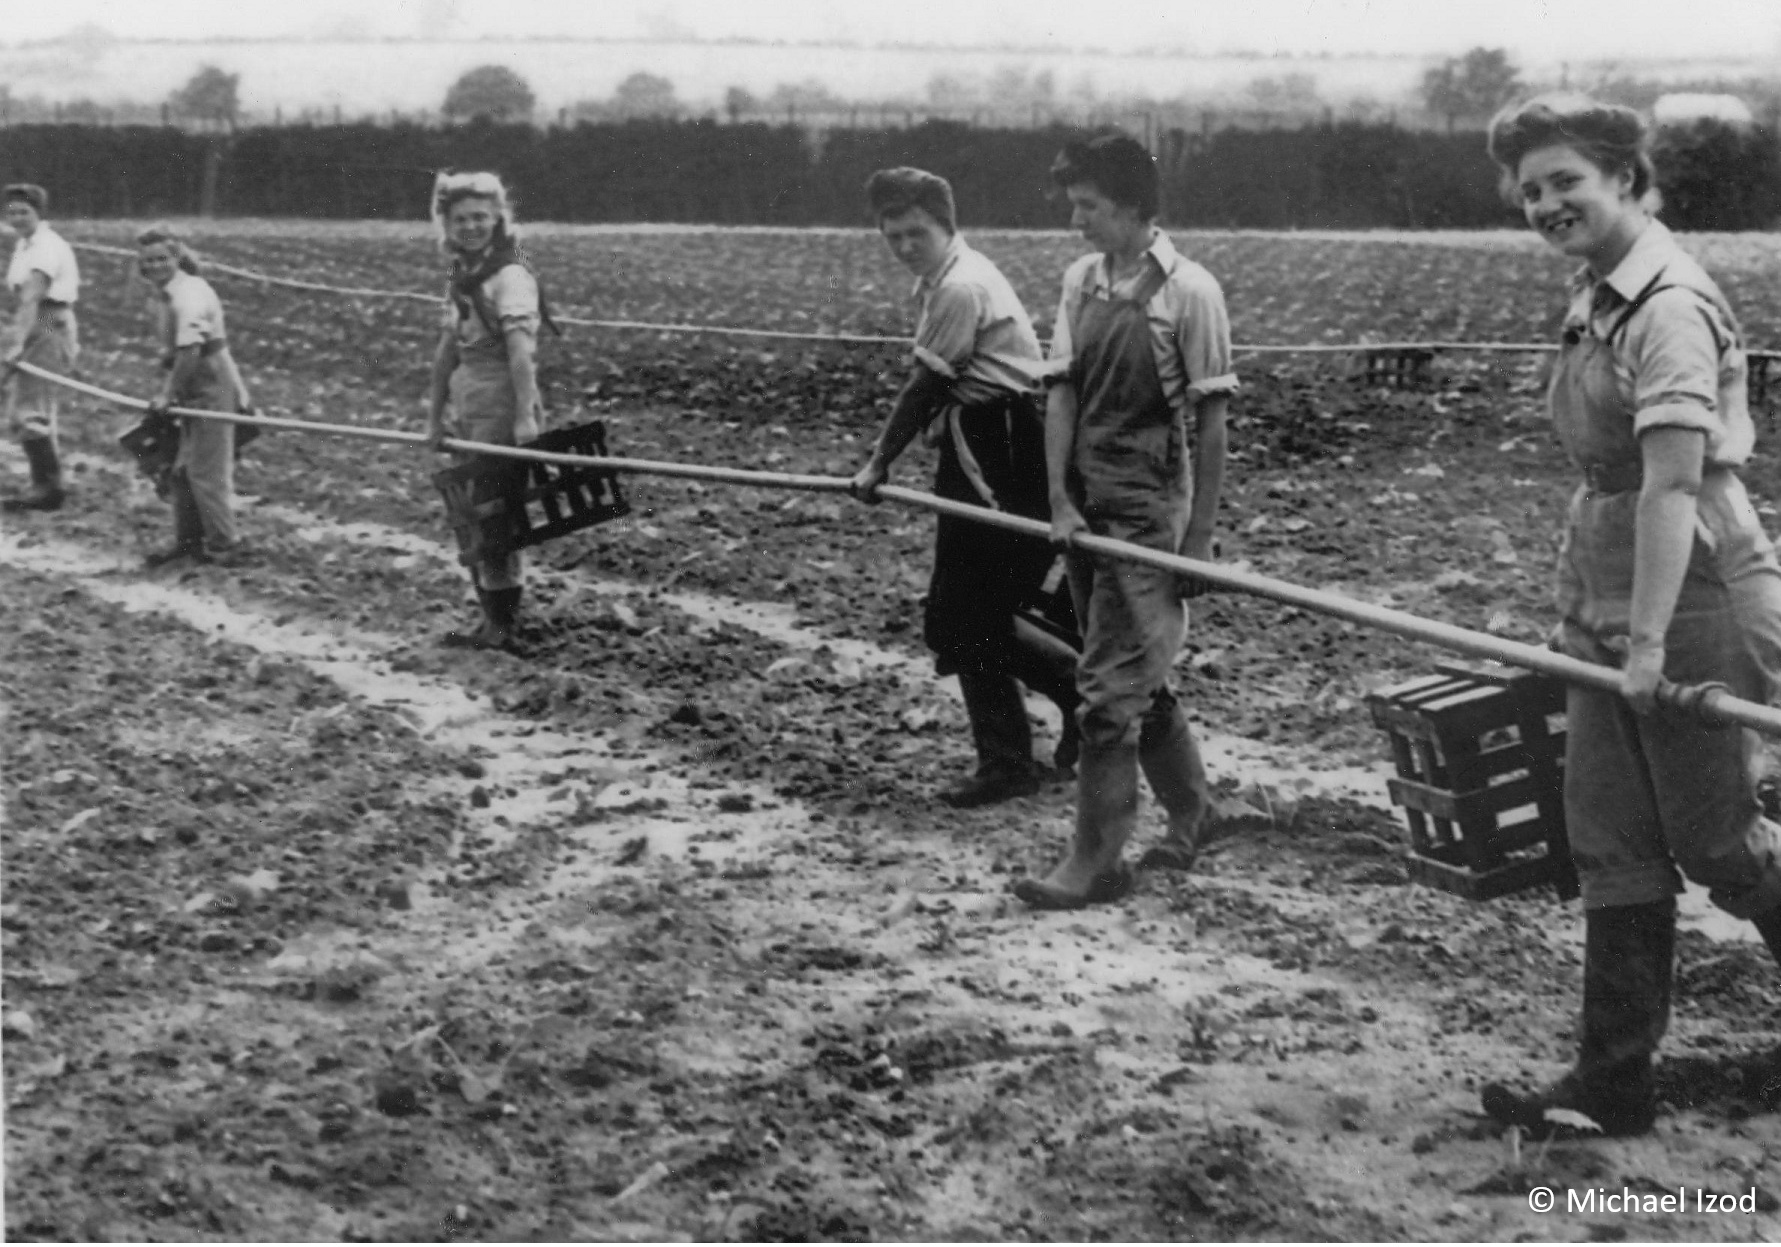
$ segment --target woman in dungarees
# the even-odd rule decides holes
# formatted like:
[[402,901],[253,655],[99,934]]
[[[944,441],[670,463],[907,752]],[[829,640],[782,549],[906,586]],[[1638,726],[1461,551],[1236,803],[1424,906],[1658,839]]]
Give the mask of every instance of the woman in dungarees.
[[[1200,560],[1210,559],[1225,460],[1227,399],[1236,386],[1223,293],[1208,271],[1182,257],[1155,224],[1158,179],[1151,154],[1128,135],[1111,134],[1066,148],[1052,174],[1072,202],[1074,223],[1098,250],[1067,271],[1051,346],[1056,370],[1048,397],[1047,451],[1054,542],[1066,546],[1082,531]],[[1084,641],[1078,668],[1080,746],[1075,836],[1069,854],[1046,878],[1020,880],[1014,893],[1034,908],[1060,909],[1118,900],[1131,887],[1121,850],[1136,826],[1140,769],[1168,816],[1165,836],[1140,859],[1141,868],[1191,868],[1210,801],[1206,774],[1170,677],[1186,631],[1185,599],[1204,590],[1172,573],[1070,549],[1068,568]]]
[[1488,1085],[1482,1103],[1493,1118],[1540,1134],[1552,1130],[1548,1109],[1580,1111],[1613,1135],[1643,1133],[1656,1116],[1652,1057],[1669,1021],[1676,895],[1685,877],[1707,888],[1718,907],[1752,922],[1781,957],[1781,829],[1762,818],[1756,794],[1756,736],[1657,704],[1659,683],[1722,683],[1736,696],[1767,703],[1781,665],[1781,569],[1737,473],[1753,447],[1743,336],[1721,290],[1644,206],[1653,178],[1638,114],[1576,95],[1544,96],[1498,114],[1489,147],[1532,225],[1553,248],[1584,264],[1575,277],[1549,400],[1557,436],[1582,478],[1570,502],[1559,567],[1560,649],[1576,658],[1623,669],[1621,693],[1569,688],[1564,811],[1586,911],[1582,1026],[1577,1062],[1559,1081],[1532,1093]]
[[[238,368],[229,349],[222,305],[213,288],[201,276],[198,261],[182,238],[167,226],[157,225],[137,235],[139,272],[158,293],[153,305],[160,332],[165,383],[150,409],[177,407],[229,412],[246,409],[247,398]],[[150,568],[183,559],[201,563],[234,561],[239,550],[233,508],[235,427],[232,422],[181,416],[178,449],[170,482],[175,528],[173,544],[146,557]]]
[[[455,421],[450,434],[464,440],[510,445],[533,441],[542,430],[544,416],[535,367],[536,339],[543,315],[539,284],[518,245],[506,190],[495,173],[442,174],[436,181],[432,209],[442,248],[452,260],[446,312],[432,370],[428,435],[436,450],[448,433],[446,414],[448,403]],[[479,626],[470,631],[447,633],[445,645],[514,650],[516,617],[522,594],[523,570],[520,552],[511,551],[477,564],[470,570],[483,615]]]

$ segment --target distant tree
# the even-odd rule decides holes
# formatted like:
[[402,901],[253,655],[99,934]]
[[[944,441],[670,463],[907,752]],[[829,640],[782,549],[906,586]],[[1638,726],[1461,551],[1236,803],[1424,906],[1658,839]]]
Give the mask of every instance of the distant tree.
[[680,115],[685,110],[676,95],[673,83],[666,78],[645,72],[636,72],[621,81],[614,92],[611,106],[614,113],[621,118],[672,118]]
[[1459,119],[1486,119],[1521,91],[1520,71],[1510,62],[1506,50],[1476,47],[1456,59],[1451,58],[1425,72],[1421,85],[1421,93],[1427,110],[1445,118],[1450,133]]
[[769,112],[800,114],[843,111],[850,104],[814,77],[801,82],[777,84],[764,103]]
[[1309,73],[1290,73],[1280,77],[1263,77],[1252,80],[1246,88],[1246,93],[1254,107],[1269,113],[1278,113],[1297,116],[1321,111],[1325,104],[1318,92],[1316,78]]
[[752,93],[741,87],[731,86],[724,93],[724,109],[732,123],[738,122],[743,116],[758,113],[761,109],[761,103]]
[[233,126],[239,114],[239,74],[229,74],[214,65],[202,65],[186,83],[169,97],[168,103],[171,113],[181,118]]
[[522,121],[531,118],[536,101],[533,91],[522,77],[505,66],[487,65],[471,69],[458,78],[448,90],[442,108],[443,115],[452,120],[486,119],[492,121]]

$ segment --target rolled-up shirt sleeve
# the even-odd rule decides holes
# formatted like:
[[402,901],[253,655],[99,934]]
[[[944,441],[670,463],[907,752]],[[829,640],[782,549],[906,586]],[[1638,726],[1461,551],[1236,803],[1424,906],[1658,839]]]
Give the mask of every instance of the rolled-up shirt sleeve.
[[536,278],[521,264],[508,264],[485,283],[483,289],[502,332],[518,327],[536,333],[541,320],[539,287]]
[[1698,429],[1715,442],[1726,434],[1724,415],[1719,409],[1719,379],[1723,353],[1736,342],[1711,305],[1685,288],[1660,291],[1645,303],[1628,327],[1624,348],[1632,375],[1635,435],[1659,426]]
[[954,381],[975,352],[980,328],[983,324],[986,302],[983,292],[968,284],[954,283],[939,286],[933,293],[926,307],[917,334],[913,350],[914,359],[944,377]]
[[1051,382],[1074,379],[1074,344],[1071,328],[1072,320],[1082,297],[1081,261],[1066,271],[1046,353],[1046,359],[1039,374],[1042,381]]
[[1178,349],[1187,381],[1187,394],[1194,402],[1213,394],[1230,394],[1238,388],[1238,378],[1234,370],[1229,316],[1221,290],[1214,281],[1194,281],[1185,288],[1183,311],[1177,326]]

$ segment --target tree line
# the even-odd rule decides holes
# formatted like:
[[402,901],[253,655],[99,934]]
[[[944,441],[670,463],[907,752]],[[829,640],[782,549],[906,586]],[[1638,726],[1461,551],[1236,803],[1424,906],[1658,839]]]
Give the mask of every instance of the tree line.
[[[446,129],[407,125],[300,126],[205,133],[167,127],[17,126],[0,130],[0,181],[37,181],[51,188],[58,216],[222,215],[400,219],[422,217],[435,169],[498,170],[516,190],[528,219],[568,222],[666,222],[741,225],[857,225],[866,223],[861,188],[872,169],[906,163],[930,169],[953,181],[964,219],[974,227],[1061,228],[1069,215],[1053,194],[1046,172],[1057,149],[1075,133],[1068,129],[988,129],[939,120],[900,130],[831,130],[819,136],[795,125],[725,124],[704,120],[589,123],[548,129],[483,121]],[[1470,228],[1515,225],[1520,217],[1502,200],[1480,131],[1409,131],[1386,125],[1346,123],[1270,131],[1164,132],[1158,138],[1165,223],[1180,227],[1323,228]],[[1772,130],[1701,121],[1660,131],[1656,154],[1666,221],[1685,229],[1757,229],[1781,221],[1781,167]]]

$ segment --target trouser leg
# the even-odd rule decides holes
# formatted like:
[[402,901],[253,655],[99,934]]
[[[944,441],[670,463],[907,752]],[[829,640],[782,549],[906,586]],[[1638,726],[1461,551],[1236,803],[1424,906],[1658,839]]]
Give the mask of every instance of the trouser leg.
[[233,512],[233,425],[226,421],[186,418],[183,431],[181,456],[184,463],[189,495],[198,513],[203,545],[208,551],[219,552],[235,545],[237,533]]
[[1546,1113],[1556,1109],[1584,1114],[1610,1135],[1638,1134],[1650,1129],[1655,1115],[1653,1056],[1667,1028],[1670,1013],[1674,950],[1675,903],[1671,897],[1661,901],[1590,909],[1587,913],[1581,1038],[1575,1067],[1558,1081],[1533,1093],[1517,1093],[1497,1083],[1486,1086],[1482,1095],[1484,1111],[1498,1121],[1542,1135],[1554,1128]]
[[174,469],[171,475],[170,501],[173,509],[175,549],[185,551],[202,549],[204,538],[202,512],[192,489],[187,469],[182,466]]

